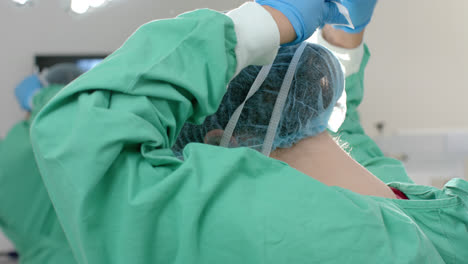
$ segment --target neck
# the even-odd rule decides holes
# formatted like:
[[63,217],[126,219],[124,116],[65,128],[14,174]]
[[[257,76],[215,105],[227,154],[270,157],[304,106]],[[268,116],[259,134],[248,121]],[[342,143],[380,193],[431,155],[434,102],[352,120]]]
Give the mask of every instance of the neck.
[[302,140],[292,147],[287,149],[280,149],[276,150],[272,153],[271,157],[285,162],[294,168],[329,186],[338,186],[355,192],[360,194],[384,197],[389,198],[395,198],[394,194],[388,186],[351,158],[335,141],[326,131],[316,136]]

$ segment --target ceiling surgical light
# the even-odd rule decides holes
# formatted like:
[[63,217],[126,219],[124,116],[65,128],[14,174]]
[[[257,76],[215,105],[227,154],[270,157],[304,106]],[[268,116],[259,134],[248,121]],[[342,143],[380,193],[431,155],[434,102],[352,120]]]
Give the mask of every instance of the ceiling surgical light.
[[71,3],[71,10],[76,13],[79,14],[83,14],[88,11],[88,10],[90,6],[88,0],[72,0]]
[[[83,14],[87,12],[91,9],[98,8],[103,6],[108,3],[112,1],[113,0],[64,0],[64,1],[69,3],[69,7],[71,11],[77,14]],[[13,0],[11,1],[19,6],[26,6],[33,3],[35,1],[29,0]]]
[[79,14],[83,14],[87,12],[90,8],[95,8],[99,7],[103,5],[107,2],[110,2],[110,0],[71,0],[71,10],[76,13]]
[[14,0],[12,1],[18,4],[23,5],[24,5],[28,2],[30,1],[28,0]]

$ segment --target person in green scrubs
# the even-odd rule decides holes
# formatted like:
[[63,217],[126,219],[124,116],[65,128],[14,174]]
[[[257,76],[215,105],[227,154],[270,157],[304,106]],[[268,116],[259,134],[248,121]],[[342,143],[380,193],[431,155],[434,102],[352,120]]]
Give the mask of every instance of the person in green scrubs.
[[[42,225],[50,227],[44,238],[54,246],[34,249],[35,238],[24,249],[22,263],[73,263],[70,252],[74,253],[79,263],[153,263],[159,260],[164,263],[262,262],[283,263],[287,261],[300,262],[335,263],[350,262],[454,263],[463,261],[460,240],[466,220],[448,221],[450,213],[462,219],[466,207],[459,181],[443,191],[421,186],[397,184],[412,200],[404,201],[360,195],[339,187],[329,187],[279,161],[265,157],[250,149],[226,149],[198,144],[188,146],[184,163],[174,158],[164,140],[174,140],[166,129],[179,113],[209,111],[203,103],[221,87],[206,87],[206,80],[227,83],[207,73],[220,73],[214,66],[225,65],[217,61],[229,55],[235,56],[238,26],[225,16],[209,11],[196,11],[177,20],[151,23],[142,28],[94,74],[83,77],[52,101],[39,118],[33,130],[52,137],[33,136],[41,147],[39,166],[71,247],[61,231],[47,233],[59,226],[57,219],[51,214]],[[338,134],[352,146],[350,154],[385,183],[410,181],[400,163],[384,157],[372,141],[365,135],[360,126],[356,109],[362,97],[362,75],[368,56],[367,49],[358,72],[348,75],[346,87],[348,110],[345,121]],[[46,211],[50,199],[30,205],[35,192],[26,192],[30,199],[9,210],[23,213],[11,217],[10,226],[25,216],[34,219],[36,210],[23,210],[31,207]],[[150,45],[170,47],[172,43],[181,43],[176,52],[168,53],[150,49],[137,49]],[[203,69],[184,68],[186,59],[198,65],[215,64],[209,71],[197,77]],[[155,35],[167,33],[173,42],[162,43]],[[195,93],[199,101],[182,100],[176,91],[188,97]],[[211,44],[204,48],[189,45],[201,40]],[[439,212],[440,226],[431,225],[434,221],[434,209]],[[112,71],[124,73],[119,80],[112,81]],[[24,227],[17,231],[24,234],[16,241],[28,241]],[[222,35],[208,36],[203,28]],[[54,258],[62,251],[55,248],[64,248],[63,258]],[[199,23],[204,27],[195,30],[192,23]],[[188,42],[176,41],[189,34]],[[145,59],[145,52],[150,52],[152,57]],[[450,229],[441,222],[451,222]],[[37,190],[45,187],[38,181]],[[220,29],[207,20],[218,23]],[[190,111],[175,111],[189,107]],[[0,182],[7,174],[0,174]],[[100,73],[105,78],[98,82]],[[9,194],[7,201],[16,196]]]
[[[184,151],[184,160],[177,159],[171,149],[185,121],[201,123],[205,117],[216,112],[230,80],[245,67],[251,64],[267,64],[273,62],[278,44],[294,41],[294,32],[282,14],[251,2],[227,15],[208,10],[199,10],[182,15],[175,19],[151,22],[143,26],[119,49],[98,66],[69,85],[50,101],[34,120],[31,130],[31,138],[38,167],[77,263],[341,263],[345,262],[358,263],[394,262],[403,263],[461,263],[466,259],[467,183],[462,180],[453,180],[442,190],[402,182],[388,183],[406,194],[411,200],[394,200],[385,188],[373,194],[370,188],[360,189],[361,184],[340,186],[339,180],[347,176],[358,182],[365,182],[379,190],[382,185],[373,175],[348,159],[331,143],[329,135],[321,134],[298,142],[291,149],[274,153],[271,158],[249,148],[225,148],[197,143],[188,144]],[[324,147],[315,156],[301,157],[300,153],[313,147]],[[320,161],[324,168],[303,166],[305,161],[312,163]],[[323,161],[323,154],[330,154],[331,160]],[[257,23],[245,23],[254,16]],[[345,165],[352,171],[338,170]]]
[[4,233],[11,241],[20,255],[20,263],[75,263],[74,258],[47,192],[36,164],[30,138],[30,125],[32,121],[46,103],[66,85],[82,73],[76,66],[67,63],[54,65],[43,75],[44,87],[38,82],[33,82],[29,80],[40,79],[34,76],[27,77],[16,89],[19,103],[28,113],[28,117],[24,120],[19,122],[7,133],[6,137],[0,140],[0,227]]
[[44,186],[42,179],[36,164],[29,134],[31,120],[35,117],[44,104],[64,86],[59,84],[54,84],[43,88],[35,95],[33,101],[34,107],[30,113],[31,118],[19,122],[7,133],[6,137],[0,140],[0,227],[4,233],[11,241],[20,255],[20,263],[74,263],[74,257],[58,220],[47,191]]

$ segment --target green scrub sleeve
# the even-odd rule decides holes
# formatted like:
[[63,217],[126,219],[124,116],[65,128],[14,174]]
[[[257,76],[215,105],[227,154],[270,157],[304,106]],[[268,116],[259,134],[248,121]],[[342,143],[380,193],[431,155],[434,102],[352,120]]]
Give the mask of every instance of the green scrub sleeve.
[[[148,215],[143,215],[152,207],[157,208],[159,204],[149,203],[154,197],[169,195],[157,190],[178,189],[174,187],[157,184],[182,164],[170,150],[182,126],[187,120],[197,123],[216,111],[228,84],[236,71],[236,36],[233,21],[225,15],[209,10],[199,10],[182,15],[175,19],[155,21],[142,26],[120,48],[92,70],[82,76],[66,87],[46,105],[33,122],[31,132],[32,144],[40,171],[49,194],[78,263],[129,263],[145,257],[147,263],[158,263],[165,254],[164,249],[173,252],[175,248],[152,244],[151,227],[143,228],[138,222],[148,224]],[[114,230],[114,234],[100,234],[106,224],[106,230]],[[164,203],[165,198],[155,199]],[[157,227],[157,220],[150,225]],[[161,252],[149,252],[158,248]]]
[[329,132],[334,136],[338,138],[352,157],[354,159],[385,183],[395,182],[412,183],[414,182],[409,178],[402,162],[398,160],[391,158],[385,156],[379,147],[365,132],[361,124],[358,108],[362,101],[364,93],[364,75],[366,67],[370,57],[370,53],[368,47],[364,44],[364,56],[360,68],[358,72],[347,77],[346,82],[345,90],[347,94],[347,111],[345,120],[337,133]]

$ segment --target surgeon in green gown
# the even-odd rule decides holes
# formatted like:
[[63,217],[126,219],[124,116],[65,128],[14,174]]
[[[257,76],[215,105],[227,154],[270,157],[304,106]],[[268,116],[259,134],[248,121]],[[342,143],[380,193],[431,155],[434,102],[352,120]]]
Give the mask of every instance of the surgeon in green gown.
[[[340,134],[352,147],[351,155],[385,182],[397,187],[410,197],[410,201],[404,201],[360,194],[337,186],[328,186],[280,161],[266,157],[248,148],[228,149],[201,144],[191,144],[186,148],[183,162],[175,158],[170,148],[186,119],[197,122],[216,110],[227,84],[238,70],[239,56],[237,47],[241,45],[242,15],[231,17],[201,9],[172,20],[151,22],[139,29],[121,48],[98,67],[69,86],[50,102],[34,121],[32,137],[35,153],[44,183],[56,210],[58,222],[53,212],[48,220],[42,220],[30,211],[25,212],[18,204],[15,214],[9,222],[0,219],[11,238],[16,224],[19,234],[25,230],[16,223],[26,217],[49,226],[44,233],[44,241],[62,226],[69,244],[59,235],[50,237],[50,241],[72,251],[78,263],[239,263],[282,263],[287,262],[350,263],[396,262],[413,263],[463,263],[461,236],[466,234],[466,182],[455,180],[441,190],[411,184],[400,163],[384,157],[362,130],[358,122],[356,109],[362,95],[362,75],[369,53],[364,53],[360,70],[347,78],[348,113]],[[266,12],[254,3],[238,8],[237,14],[255,14],[276,26]],[[22,256],[38,254],[30,247],[24,247]],[[268,39],[256,48],[264,50],[275,40]],[[394,169],[386,173],[378,168],[386,165]],[[26,237],[17,237],[15,244],[26,241]],[[31,258],[29,263],[56,263],[46,261],[38,262]],[[4,153],[6,138],[1,145],[2,157]],[[2,171],[0,180],[6,179],[6,170]],[[158,35],[168,36],[162,43]],[[47,210],[43,203],[37,210]],[[39,182],[35,189],[43,188]]]
[[73,63],[58,63],[37,74],[29,75],[14,89],[20,106],[28,113],[26,119],[18,123],[10,130],[5,138],[0,140],[0,227],[13,243],[17,251],[21,253],[21,263],[74,263],[73,255],[67,243],[62,228],[58,222],[56,214],[44,185],[36,164],[29,135],[30,124],[42,107],[67,84],[71,82],[84,72]]
[[[61,83],[52,81],[52,83],[41,89],[34,97],[32,101],[33,107],[27,119],[17,123],[0,142],[0,227],[4,233],[12,242],[19,253],[21,263],[75,263],[73,255],[59,222],[36,164],[29,134],[30,124],[41,108],[56,94],[65,86]],[[68,71],[69,76],[61,79],[66,79],[76,74]],[[63,68],[58,64],[59,76]]]

